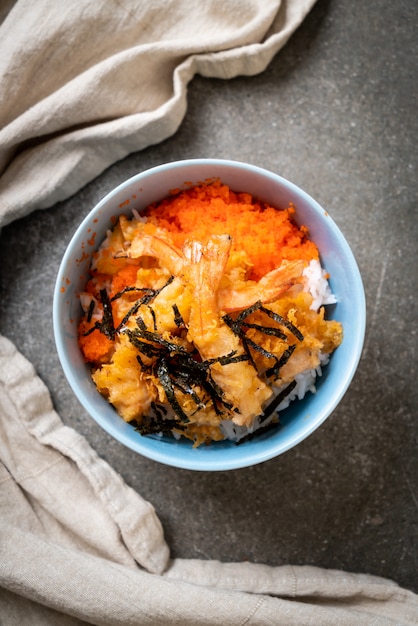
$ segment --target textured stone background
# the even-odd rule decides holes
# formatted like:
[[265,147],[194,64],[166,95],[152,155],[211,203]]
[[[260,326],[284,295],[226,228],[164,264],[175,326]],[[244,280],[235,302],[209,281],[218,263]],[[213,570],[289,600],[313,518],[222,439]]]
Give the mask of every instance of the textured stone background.
[[[51,391],[55,406],[65,422],[84,434],[96,451],[121,473],[126,481],[154,504],[162,521],[173,556],[207,558],[232,561],[249,560],[271,564],[311,564],[385,576],[418,592],[417,555],[418,491],[417,439],[418,425],[416,304],[418,289],[416,244],[418,238],[417,179],[418,102],[417,75],[418,43],[416,32],[417,6],[415,0],[350,2],[342,0],[319,0],[305,22],[262,75],[226,81],[195,78],[190,85],[187,116],[175,137],[119,162],[61,206],[34,214],[2,230],[0,252],[1,284],[0,315],[1,330],[30,359]],[[299,446],[276,459],[248,469],[210,474],[168,468],[139,456],[111,440],[79,406],[65,380],[55,351],[51,317],[53,288],[61,257],[74,230],[91,207],[117,184],[141,170],[168,161],[197,157],[218,157],[247,161],[274,171],[302,187],[327,209],[345,234],[358,261],[364,281],[368,306],[368,325],[364,352],[357,374],[342,403],[324,425]]]

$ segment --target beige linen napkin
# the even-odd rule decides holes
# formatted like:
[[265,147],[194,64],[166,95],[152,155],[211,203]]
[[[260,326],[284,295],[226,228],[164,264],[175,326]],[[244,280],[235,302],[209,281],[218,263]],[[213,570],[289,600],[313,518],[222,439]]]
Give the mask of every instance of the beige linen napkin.
[[8,626],[37,625],[73,625],[83,623],[114,626],[118,625],[205,624],[224,626],[281,624],[286,625],[412,625],[418,623],[418,597],[390,581],[371,576],[324,570],[313,567],[272,567],[247,563],[170,559],[160,523],[151,505],[123,483],[119,475],[95,454],[84,438],[63,423],[53,409],[48,391],[27,361],[6,338],[0,339],[0,623]]
[[240,624],[320,624],[324,625],[393,624],[416,624],[418,620],[418,597],[390,581],[371,576],[324,570],[313,567],[271,567],[247,563],[228,563],[180,559],[170,560],[160,523],[151,505],[123,483],[119,475],[95,454],[83,437],[63,424],[52,408],[49,393],[28,362],[4,336],[0,341],[0,417],[1,421],[0,474],[0,623],[9,626],[88,623],[112,626],[134,624],[213,624],[225,626]]
[[316,0],[206,0],[199,2],[188,0],[64,0],[18,0],[0,27],[0,189],[2,220],[4,224],[36,208],[46,208],[71,195],[113,163],[132,152],[161,141],[176,131],[186,111],[186,87],[194,74],[223,78],[260,73],[301,22]]
[[[154,507],[124,483],[119,475],[93,451],[84,438],[63,423],[52,407],[49,393],[28,362],[5,337],[0,337],[0,623],[8,626],[43,625],[74,626],[87,623],[99,625],[218,624],[223,626],[244,624],[403,625],[418,623],[418,597],[392,582],[370,576],[320,570],[313,567],[273,567],[251,564],[224,564],[213,561],[171,559]],[[0,227],[36,208],[45,208],[71,195],[114,161],[165,138],[175,131],[186,111],[186,86],[195,73],[225,78],[262,71],[306,15],[315,0],[207,0],[203,2],[163,0],[20,0],[0,4],[0,163]]]

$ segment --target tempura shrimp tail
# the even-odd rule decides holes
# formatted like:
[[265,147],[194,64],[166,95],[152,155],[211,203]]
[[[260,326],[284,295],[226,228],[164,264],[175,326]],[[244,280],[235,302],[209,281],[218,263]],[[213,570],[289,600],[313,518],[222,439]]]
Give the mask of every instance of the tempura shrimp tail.
[[143,256],[150,256],[156,258],[162,267],[166,268],[173,276],[178,276],[182,273],[184,262],[184,258],[182,252],[176,248],[174,244],[160,236],[141,232],[140,236],[134,239],[128,251],[129,258],[139,258]]
[[241,285],[230,286],[219,290],[218,295],[218,304],[219,308],[227,312],[237,311],[247,308],[260,301],[264,304],[276,301],[291,287],[301,279],[306,263],[301,260],[295,260],[293,261],[283,261],[279,267],[271,271],[261,278],[258,282],[246,281]]
[[[217,301],[217,293],[231,247],[231,240],[229,236],[212,236],[206,246],[193,242],[192,247],[186,256],[190,256],[190,277],[194,290],[194,299],[191,306],[189,324],[188,339],[193,342],[203,359],[215,359],[232,354],[239,356],[245,354],[240,340],[222,320]],[[242,425],[251,425],[254,418],[262,413],[262,406],[271,395],[271,391],[265,383],[259,379],[255,370],[247,359],[233,363],[223,364],[216,362],[210,366],[212,377],[223,392],[223,400],[232,405],[232,418],[235,423]]]
[[191,242],[185,245],[185,256],[190,259],[189,278],[194,290],[194,297],[190,313],[188,337],[198,349],[203,359],[216,358],[237,347],[233,333],[231,338],[227,337],[222,327],[227,325],[222,325],[219,314],[217,303],[217,293],[220,281],[224,271],[231,247],[231,238],[227,235],[221,236],[212,236],[206,246],[196,241]]

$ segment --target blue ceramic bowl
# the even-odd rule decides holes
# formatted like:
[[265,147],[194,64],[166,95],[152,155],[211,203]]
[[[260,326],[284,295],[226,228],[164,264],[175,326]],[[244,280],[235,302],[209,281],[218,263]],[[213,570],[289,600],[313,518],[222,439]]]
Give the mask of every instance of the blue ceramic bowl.
[[[120,185],[97,204],[79,226],[66,251],[59,271],[54,296],[53,317],[56,346],[65,375],[76,396],[86,410],[101,427],[122,444],[146,457],[168,465],[192,470],[213,471],[236,469],[267,461],[294,447],[319,427],[334,410],[347,390],[354,375],[361,355],[365,330],[365,297],[360,273],[348,243],[328,213],[304,191],[276,174],[248,164],[217,159],[197,159],[165,164],[140,173]],[[245,191],[278,208],[286,208],[290,201],[296,206],[296,220],[306,225],[319,249],[322,263],[331,276],[330,285],[339,302],[328,309],[330,316],[343,324],[344,338],[317,382],[317,394],[308,393],[302,401],[295,401],[281,415],[281,427],[261,434],[239,445],[225,441],[194,449],[188,440],[155,436],[142,436],[120,418],[112,406],[98,393],[78,347],[77,326],[81,312],[78,295],[84,288],[92,254],[114,222],[115,216],[133,209],[140,211],[153,202],[164,198],[172,189],[181,187],[187,182],[197,183],[216,176],[236,191]]]

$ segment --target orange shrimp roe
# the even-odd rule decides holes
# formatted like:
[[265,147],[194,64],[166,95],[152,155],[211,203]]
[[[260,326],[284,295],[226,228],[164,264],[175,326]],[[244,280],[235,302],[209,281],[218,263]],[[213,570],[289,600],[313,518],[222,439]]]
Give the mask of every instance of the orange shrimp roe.
[[91,328],[92,324],[84,320],[82,320],[79,325],[78,331],[79,343],[81,349],[84,357],[87,362],[98,363],[105,363],[108,359],[110,353],[113,349],[114,342],[109,339],[101,332],[97,329],[87,335],[84,334]]
[[181,191],[160,202],[149,206],[145,214],[149,221],[170,231],[176,246],[181,247],[186,239],[191,237],[205,243],[209,236],[215,234],[229,234],[233,240],[233,247],[237,250],[244,249],[253,265],[249,278],[256,280],[280,265],[283,260],[299,259],[308,261],[319,258],[318,250],[315,244],[308,239],[308,229],[304,226],[298,227],[293,220],[295,209],[292,205],[281,211],[258,201],[247,193],[235,193],[219,181],[208,184],[204,184]]
[[113,276],[112,282],[112,286],[111,297],[122,291],[125,288],[130,286],[135,285],[137,275],[138,267],[137,265],[128,265],[119,270],[117,274]]

